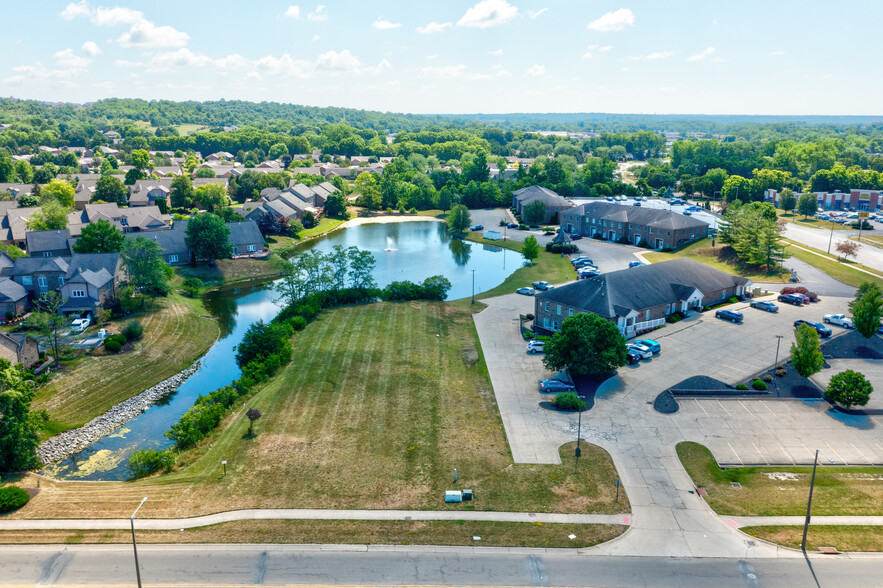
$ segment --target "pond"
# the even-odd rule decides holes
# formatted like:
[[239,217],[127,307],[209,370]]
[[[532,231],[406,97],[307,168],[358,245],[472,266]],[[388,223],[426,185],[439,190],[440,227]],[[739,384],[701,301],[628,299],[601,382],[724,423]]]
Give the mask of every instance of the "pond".
[[[282,309],[275,303],[277,297],[270,284],[258,284],[238,289],[211,292],[204,297],[205,306],[219,322],[221,336],[203,357],[201,366],[176,392],[111,434],[64,460],[46,467],[41,473],[57,479],[76,480],[124,480],[128,478],[127,460],[132,451],[147,448],[163,449],[172,444],[163,435],[193,403],[199,394],[206,394],[237,379],[241,374],[234,360],[235,348],[250,325],[260,320],[269,321]],[[524,262],[520,254],[500,248],[449,238],[442,223],[426,221],[356,225],[310,243],[309,247],[328,252],[334,245],[355,246],[372,252],[376,258],[375,279],[380,287],[396,280],[420,281],[437,273],[445,276],[453,283],[447,299],[471,297],[473,270],[475,270],[475,294],[497,286]]]

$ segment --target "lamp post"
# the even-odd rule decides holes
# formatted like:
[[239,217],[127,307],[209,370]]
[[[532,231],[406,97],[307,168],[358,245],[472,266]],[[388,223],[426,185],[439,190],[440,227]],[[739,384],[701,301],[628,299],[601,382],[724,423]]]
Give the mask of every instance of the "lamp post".
[[575,468],[574,472],[576,475],[578,468],[578,461],[581,454],[580,442],[581,432],[581,415],[582,411],[581,404],[582,401],[577,393],[578,404],[577,402],[578,410],[578,427],[577,442],[577,446],[575,450]]
[[[820,450],[816,449],[815,454],[809,495],[802,540],[801,545],[801,549],[804,553],[806,550],[806,544],[808,529],[811,517],[811,507],[815,476]],[[832,465],[835,461],[826,455]]]
[[[774,370],[778,370],[778,362],[779,348],[781,341],[784,336],[780,335],[775,335],[776,339],[777,337],[776,358],[774,364]],[[777,386],[777,381],[776,383],[776,388]]]
[[131,529],[133,545],[134,558],[135,562],[136,576],[138,587],[141,588],[142,584],[141,585],[140,570],[138,560],[134,526],[134,518],[138,511],[148,499],[147,497],[144,497],[139,505],[133,513],[130,518]]
[[827,253],[830,254],[831,247],[833,238],[834,223],[831,221],[828,222],[831,224],[831,229],[830,233],[828,249],[827,248]]
[[472,270],[472,297],[471,304],[475,304],[474,292],[475,294],[475,269]]

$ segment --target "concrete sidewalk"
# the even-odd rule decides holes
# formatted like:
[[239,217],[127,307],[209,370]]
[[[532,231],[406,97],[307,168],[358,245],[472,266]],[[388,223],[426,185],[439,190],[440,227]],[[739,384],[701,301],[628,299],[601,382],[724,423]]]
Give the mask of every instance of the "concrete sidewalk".
[[[764,517],[752,516],[734,517],[726,518],[727,522],[740,528],[750,526],[804,526],[805,516],[768,516]],[[815,516],[811,517],[811,526],[832,525],[857,526],[883,526],[883,516]]]
[[[629,514],[602,515],[483,511],[418,511],[396,510],[336,510],[314,509],[251,509],[224,512],[197,517],[177,519],[136,519],[136,528],[143,530],[171,530],[199,527],[228,522],[246,520],[361,520],[384,521],[476,521],[530,523],[554,523],[628,525],[630,521]],[[0,520],[0,531],[21,530],[99,530],[130,529],[129,519],[116,519],[34,519]]]

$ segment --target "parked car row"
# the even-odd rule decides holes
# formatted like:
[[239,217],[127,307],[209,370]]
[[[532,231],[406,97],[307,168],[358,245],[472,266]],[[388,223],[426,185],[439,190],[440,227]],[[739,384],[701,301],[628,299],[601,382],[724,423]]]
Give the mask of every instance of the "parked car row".
[[823,324],[818,322],[800,319],[795,321],[794,322],[794,327],[796,330],[800,326],[805,324],[815,329],[821,338],[826,338],[832,336],[832,330]]

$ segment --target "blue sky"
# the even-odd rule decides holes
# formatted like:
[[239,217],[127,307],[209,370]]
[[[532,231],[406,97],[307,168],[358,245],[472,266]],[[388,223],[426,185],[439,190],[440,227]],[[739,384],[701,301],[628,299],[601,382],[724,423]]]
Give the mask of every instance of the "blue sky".
[[820,1],[660,2],[531,0],[334,2],[317,3],[152,1],[103,3],[83,0],[76,2],[20,2],[4,11],[7,26],[0,44],[4,58],[0,67],[0,95],[82,103],[106,97],[185,100],[240,99],[422,113],[580,112],[786,114],[881,114],[878,27],[883,20],[883,1],[824,2]]

